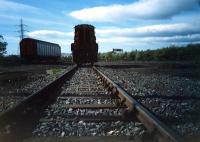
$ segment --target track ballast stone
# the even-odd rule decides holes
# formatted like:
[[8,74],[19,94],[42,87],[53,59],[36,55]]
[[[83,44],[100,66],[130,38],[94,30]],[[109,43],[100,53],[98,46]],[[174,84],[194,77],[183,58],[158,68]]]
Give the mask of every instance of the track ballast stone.
[[[92,105],[93,104],[101,105],[110,104],[112,105],[117,102],[116,100],[106,99],[92,98],[84,99],[68,98],[60,99],[59,97],[67,97],[72,95],[77,96],[88,96],[86,95],[102,96],[100,95],[107,96],[112,94],[105,89],[102,84],[98,79],[96,75],[91,68],[79,68],[70,81],[66,81],[62,88],[62,91],[56,102],[50,106],[46,110],[43,119],[45,121],[41,121],[33,132],[33,135],[37,137],[51,137],[49,136],[58,137],[81,136],[126,136],[139,137],[145,134],[146,130],[141,122],[124,122],[120,121],[106,122],[85,122],[78,117],[82,116],[93,117],[99,118],[97,117],[112,116],[122,116],[125,110],[121,108],[111,109],[80,109],[66,108],[66,105],[71,105],[88,104]],[[67,121],[67,119],[72,117],[73,115],[74,121]]]
[[[166,124],[175,130],[180,134],[186,137],[200,136],[200,99],[186,99],[180,100],[177,98],[172,99],[164,97],[169,97],[177,96],[181,98],[183,96],[191,96],[200,97],[200,80],[195,80],[189,79],[185,77],[174,76],[162,74],[150,73],[150,74],[134,71],[134,67],[133,69],[119,69],[103,68],[99,68],[104,74],[111,78],[114,82],[118,84],[134,97],[137,97],[137,100],[149,109]],[[156,98],[160,96],[162,98]]]

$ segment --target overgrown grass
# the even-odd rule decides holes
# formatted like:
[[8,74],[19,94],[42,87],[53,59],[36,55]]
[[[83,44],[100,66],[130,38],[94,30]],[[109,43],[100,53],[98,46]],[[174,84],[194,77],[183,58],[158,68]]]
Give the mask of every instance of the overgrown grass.
[[66,69],[60,68],[54,68],[50,69],[46,71],[48,75],[49,74],[56,74],[60,72],[62,72]]

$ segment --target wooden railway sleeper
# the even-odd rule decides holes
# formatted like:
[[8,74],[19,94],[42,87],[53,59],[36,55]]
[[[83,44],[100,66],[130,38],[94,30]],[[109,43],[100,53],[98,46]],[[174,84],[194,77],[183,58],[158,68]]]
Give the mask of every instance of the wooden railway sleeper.
[[112,90],[112,94],[116,95],[117,93],[118,92],[116,87],[113,87]]

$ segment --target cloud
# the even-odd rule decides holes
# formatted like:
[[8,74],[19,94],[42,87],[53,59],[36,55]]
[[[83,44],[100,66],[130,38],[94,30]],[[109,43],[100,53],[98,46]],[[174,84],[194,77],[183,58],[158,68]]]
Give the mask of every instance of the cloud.
[[176,15],[181,13],[181,12],[193,10],[199,7],[199,0],[140,0],[130,4],[122,5],[117,4],[113,5],[106,6],[102,6],[90,8],[81,9],[81,10],[72,11],[69,15],[79,20],[85,21],[96,22],[113,22],[121,20],[128,20],[137,18],[142,19],[163,19],[170,18]]
[[37,31],[33,31],[28,33],[28,36],[33,37],[38,37],[53,38],[66,38],[64,37],[68,38],[66,37],[72,37],[74,33],[72,32],[65,32],[50,30],[35,30]]
[[38,39],[50,42],[57,43],[62,46],[62,52],[65,51],[66,48],[68,52],[69,52],[71,48],[70,47],[70,46],[73,41],[73,34],[75,33],[71,32],[64,32],[52,30],[37,30],[35,31],[29,32],[27,35],[32,38]]
[[200,42],[200,27],[198,22],[196,23],[182,23],[153,25],[140,27],[128,28],[122,28],[112,27],[110,28],[108,27],[104,29],[96,29],[97,38],[97,42],[102,43],[111,43],[123,45],[132,45],[136,43],[146,44],[159,43],[172,43],[170,42],[179,43],[183,43]]
[[54,25],[64,26],[67,24],[61,21],[58,21],[52,20],[41,18],[36,18],[32,17],[15,15],[16,16],[12,15],[8,15],[0,14],[0,18],[2,19],[6,19],[2,22],[9,24],[11,24],[10,20],[11,22],[11,20],[15,22],[17,21],[19,22],[21,18],[22,18],[25,23],[30,22],[31,24],[35,23],[33,24],[40,24],[40,26],[43,25],[52,25],[56,26]]
[[177,23],[173,24],[163,24],[146,26],[133,28],[115,28],[97,29],[96,32],[98,34],[101,36],[106,36],[104,35],[111,36],[116,36],[135,37],[163,37],[168,36],[183,35],[200,34],[200,28],[199,23]]
[[[128,45],[139,44],[164,43],[169,43],[174,42],[178,43],[185,42],[200,42],[200,27],[198,23],[176,23],[174,24],[152,25],[148,26],[129,28],[108,27],[104,28],[97,28],[96,30],[97,42],[101,44],[113,44]],[[53,30],[37,30],[28,33],[28,36],[34,38],[38,38],[40,39],[58,43],[62,45],[66,45],[70,47],[70,43],[72,43],[74,34],[73,32],[64,32]]]
[[14,20],[12,21],[20,20],[21,18],[26,22],[34,23],[42,25],[62,25],[62,26],[66,25],[66,24],[61,17],[60,19],[57,15],[54,15],[54,13],[52,13],[43,9],[39,8],[29,5],[15,2],[4,0],[0,0],[0,18],[2,18],[8,21],[9,22],[11,22],[7,20]]
[[161,37],[146,37],[142,38],[132,37],[116,37],[102,38],[98,38],[97,41],[98,43],[103,44],[108,44],[108,43],[113,45],[114,46],[118,46],[120,45],[121,47],[126,46],[145,45],[149,45],[149,48],[153,46],[151,45],[157,45],[158,43],[168,45],[172,43],[180,44],[185,43],[200,43],[200,34],[196,34],[192,35],[187,35],[179,36]]
[[21,11],[28,10],[29,11],[36,12],[40,9],[29,5],[19,3],[6,0],[0,0],[0,10],[4,10],[8,11],[6,10],[12,11],[10,10],[15,11]]
[[163,37],[152,37],[144,38],[143,40],[147,42],[149,41],[150,42],[167,42],[182,43],[180,42],[184,43],[185,41],[185,43],[200,42],[200,34],[195,34],[191,35],[187,35],[179,36]]

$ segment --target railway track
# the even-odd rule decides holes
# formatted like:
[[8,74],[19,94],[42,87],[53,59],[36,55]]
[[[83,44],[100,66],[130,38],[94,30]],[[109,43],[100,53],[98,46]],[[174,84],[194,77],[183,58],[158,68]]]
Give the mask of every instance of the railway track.
[[84,67],[78,68],[74,65],[71,69],[54,81],[50,83],[39,91],[29,97],[13,108],[9,110],[0,116],[0,139],[4,141],[23,141],[27,142],[34,141],[60,141],[64,140],[79,141],[134,141],[157,141],[164,142],[173,141],[171,142],[185,141],[154,116],[154,115],[126,93],[123,89],[118,86],[96,68]]

